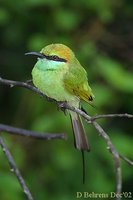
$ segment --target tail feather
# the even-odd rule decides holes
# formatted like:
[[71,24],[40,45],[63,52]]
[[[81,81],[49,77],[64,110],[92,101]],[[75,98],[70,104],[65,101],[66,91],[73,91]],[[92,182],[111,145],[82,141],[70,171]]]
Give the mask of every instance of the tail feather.
[[70,111],[70,113],[72,124],[74,136],[75,149],[76,148],[82,151],[90,151],[90,147],[88,143],[88,141],[83,125],[80,117],[77,113]]

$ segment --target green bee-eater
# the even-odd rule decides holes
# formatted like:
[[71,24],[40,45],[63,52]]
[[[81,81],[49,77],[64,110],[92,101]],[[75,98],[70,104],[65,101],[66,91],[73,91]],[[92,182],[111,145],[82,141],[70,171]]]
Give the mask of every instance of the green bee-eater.
[[[43,93],[49,97],[56,100],[56,101],[65,102],[71,106],[78,108],[80,108],[80,101],[83,100],[89,103],[92,102],[94,96],[90,87],[88,83],[87,74],[85,70],[76,58],[72,50],[66,46],[62,44],[52,44],[43,48],[40,53],[36,52],[30,52],[26,54],[30,54],[37,55],[38,59],[32,71],[32,76],[34,85]],[[85,131],[79,115],[71,110],[67,111],[70,113],[73,129],[75,141],[75,147],[82,151],[89,151],[90,149]]]

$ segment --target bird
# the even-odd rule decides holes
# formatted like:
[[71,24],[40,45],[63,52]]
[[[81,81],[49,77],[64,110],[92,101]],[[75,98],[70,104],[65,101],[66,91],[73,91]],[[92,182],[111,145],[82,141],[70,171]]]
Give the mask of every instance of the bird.
[[[66,102],[70,106],[81,109],[81,101],[84,101],[90,104],[94,100],[94,95],[90,86],[89,85],[86,70],[82,66],[76,57],[73,51],[67,46],[63,44],[58,43],[54,44],[50,44],[42,48],[40,52],[29,52],[25,55],[33,55],[37,56],[37,61],[32,70],[32,80],[34,85],[43,93],[48,97],[53,99],[59,102]],[[86,134],[80,115],[75,112],[71,110],[66,110],[70,115],[71,119],[74,136],[74,142],[75,148],[83,152],[86,151],[90,151],[90,146],[88,142],[87,134]]]

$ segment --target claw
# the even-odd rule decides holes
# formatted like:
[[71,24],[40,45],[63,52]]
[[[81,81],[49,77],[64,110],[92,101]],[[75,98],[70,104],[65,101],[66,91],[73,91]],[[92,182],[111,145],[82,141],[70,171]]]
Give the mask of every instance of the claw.
[[58,110],[59,110],[63,111],[65,115],[67,114],[66,109],[64,106],[65,106],[66,102],[58,102]]

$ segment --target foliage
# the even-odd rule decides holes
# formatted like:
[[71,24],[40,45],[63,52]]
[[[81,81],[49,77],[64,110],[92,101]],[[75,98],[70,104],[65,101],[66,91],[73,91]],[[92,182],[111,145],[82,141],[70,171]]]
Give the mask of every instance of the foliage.
[[[28,51],[38,51],[47,44],[54,43],[63,43],[71,47],[82,64],[87,69],[89,82],[94,91],[95,97],[94,105],[98,108],[94,109],[83,102],[85,108],[91,115],[107,113],[122,113],[126,112],[133,113],[133,75],[132,40],[133,28],[132,24],[133,16],[133,2],[121,0],[81,0],[77,1],[53,0],[25,0],[21,1],[1,0],[0,17],[1,46],[0,53],[0,77],[18,80],[26,80],[31,78],[31,71],[36,59],[24,57],[24,53]],[[112,159],[108,152],[104,143],[93,128],[86,125],[88,135],[92,150],[89,154],[86,154],[87,167],[86,184],[82,186],[81,155],[73,147],[73,140],[69,117],[60,112],[58,112],[55,105],[44,100],[28,91],[18,88],[8,88],[4,86],[0,86],[0,122],[29,129],[47,132],[64,132],[68,133],[68,141],[52,141],[44,142],[18,137],[6,137],[6,141],[15,159],[17,164],[28,184],[35,199],[43,200],[44,199],[58,200],[75,199],[77,191],[100,192],[100,193],[114,191],[114,185],[115,179]],[[130,120],[122,119],[108,119],[99,121],[110,136],[117,149],[123,154],[132,158],[132,124]],[[1,157],[0,188],[2,200],[15,199],[19,200],[25,199],[18,184],[14,177],[9,171],[9,167],[4,158],[2,152],[0,152]],[[133,170],[128,166],[122,163],[123,173],[123,191],[132,191],[133,175]]]

